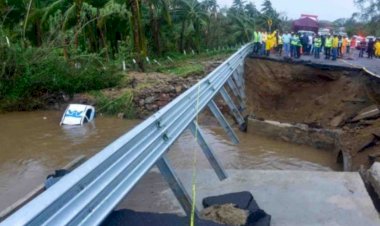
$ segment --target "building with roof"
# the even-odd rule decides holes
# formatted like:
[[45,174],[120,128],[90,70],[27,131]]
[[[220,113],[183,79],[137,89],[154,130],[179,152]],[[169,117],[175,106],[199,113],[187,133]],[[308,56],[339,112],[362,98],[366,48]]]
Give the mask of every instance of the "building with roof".
[[314,33],[318,33],[319,27],[318,16],[314,15],[305,14],[301,14],[301,15],[300,19],[294,21],[293,24],[293,31],[297,32],[301,30],[304,31],[313,31]]

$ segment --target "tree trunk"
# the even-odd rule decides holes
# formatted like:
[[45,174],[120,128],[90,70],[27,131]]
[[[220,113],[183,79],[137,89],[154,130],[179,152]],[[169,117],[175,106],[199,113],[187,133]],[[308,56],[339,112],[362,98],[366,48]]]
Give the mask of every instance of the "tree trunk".
[[161,55],[161,47],[160,38],[159,25],[158,21],[157,16],[155,13],[154,5],[152,4],[150,4],[149,8],[151,20],[151,24],[152,34],[154,42],[154,51],[159,55]]
[[182,23],[180,38],[180,51],[183,52],[184,50],[184,38],[185,26],[185,22],[187,21],[183,20]]
[[77,8],[77,23],[74,36],[74,40],[75,50],[78,50],[79,42],[79,32],[81,28],[81,14],[82,4],[81,2],[76,6]]
[[139,5],[139,0],[131,0],[132,23],[133,28],[133,32],[134,50],[136,54],[136,60],[139,67],[143,72],[145,70],[144,66],[143,55],[144,55],[143,51],[143,46],[141,22],[140,12]]
[[67,39],[68,38],[64,38],[63,43],[63,47],[64,59],[67,61],[69,59],[69,55],[67,49],[68,43],[69,43]]

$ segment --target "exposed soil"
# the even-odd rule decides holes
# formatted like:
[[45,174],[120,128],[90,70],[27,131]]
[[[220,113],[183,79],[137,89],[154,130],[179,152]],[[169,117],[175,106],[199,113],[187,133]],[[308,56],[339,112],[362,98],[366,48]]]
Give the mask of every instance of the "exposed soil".
[[352,158],[351,169],[356,170],[362,165],[368,167],[380,154],[379,136],[380,132],[380,114],[358,120],[353,120],[359,113],[369,107],[375,108],[380,102],[380,81],[363,73],[363,72],[333,68],[329,68],[310,65],[286,63],[262,59],[247,59],[245,63],[247,100],[249,113],[259,119],[273,120],[282,122],[307,124],[309,127],[335,129],[341,129],[340,145],[341,150]]
[[248,211],[246,210],[241,209],[237,208],[234,204],[226,204],[222,205],[217,205],[211,206],[202,210],[200,214],[203,219],[209,220],[225,225],[238,226],[245,225],[248,217]]

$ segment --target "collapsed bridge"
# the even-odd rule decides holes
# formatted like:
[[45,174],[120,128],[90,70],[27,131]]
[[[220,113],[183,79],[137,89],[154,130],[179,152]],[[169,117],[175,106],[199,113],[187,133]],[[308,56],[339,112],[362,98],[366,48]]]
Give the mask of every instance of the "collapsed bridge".
[[[238,138],[213,99],[219,93],[230,109],[232,114],[242,130],[246,129],[246,122],[241,113],[245,107],[244,80],[243,76],[244,62],[245,57],[252,51],[252,46],[248,44],[241,48],[222,64],[207,76],[163,108],[130,131],[112,143],[37,197],[2,222],[1,225],[99,225],[109,213],[151,168],[156,165],[167,181],[182,207],[187,213],[191,213],[191,199],[165,156],[168,149],[186,129],[190,129],[201,147],[205,155],[221,181],[228,176],[215,157],[203,134],[201,129],[195,120],[198,114],[207,106],[234,143],[239,143]],[[235,104],[225,86],[233,92],[238,103]]]
[[[257,200],[273,218],[273,225],[300,225],[321,224],[320,218],[328,225],[378,225],[379,219],[361,179],[358,173],[338,172],[281,171],[269,170],[224,170],[221,166],[197,121],[197,115],[207,108],[222,126],[233,143],[238,143],[239,140],[233,129],[219,109],[215,98],[221,97],[230,110],[231,114],[241,130],[245,130],[252,119],[259,120],[262,128],[266,122],[259,118],[271,116],[281,121],[281,110],[287,102],[295,102],[298,108],[306,104],[297,102],[297,93],[300,87],[305,89],[307,94],[308,82],[324,87],[323,80],[334,80],[334,76],[329,77],[316,75],[305,80],[305,73],[296,74],[295,80],[284,80],[283,65],[255,62],[244,68],[245,59],[253,47],[249,44],[244,46],[211,73],[169,104],[136,127],[109,145],[97,154],[3,221],[0,225],[100,225],[124,197],[128,195],[153,166],[157,167],[186,214],[190,216],[192,208],[191,189],[192,177],[191,172],[174,171],[172,165],[167,157],[168,149],[185,130],[190,130],[199,144],[213,170],[202,170],[202,174],[198,175],[196,184],[203,184],[198,189],[197,196],[204,197],[236,191],[248,190],[252,192]],[[244,109],[257,116],[247,121],[243,114]],[[288,88],[294,90],[294,96],[280,91]],[[266,79],[270,79],[280,84],[265,84]],[[298,110],[291,105],[290,112],[293,116]],[[272,98],[276,106],[266,106]],[[258,106],[247,106],[253,99]],[[285,204],[289,211],[282,211]],[[141,191],[146,197],[150,194]],[[268,70],[275,73],[263,73]],[[309,71],[311,76],[316,71]],[[200,200],[196,200],[197,208]],[[304,115],[307,120],[310,115]],[[253,74],[247,73],[254,70]],[[290,130],[293,136],[294,130]]]

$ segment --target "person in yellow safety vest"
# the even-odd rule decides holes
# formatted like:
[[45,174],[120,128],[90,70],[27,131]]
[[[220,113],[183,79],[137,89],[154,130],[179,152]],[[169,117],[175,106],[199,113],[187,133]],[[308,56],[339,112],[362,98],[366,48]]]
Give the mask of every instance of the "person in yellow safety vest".
[[343,48],[343,53],[349,54],[350,52],[350,43],[351,43],[350,39],[349,39],[345,36],[343,36],[343,46],[344,44],[346,48],[344,50]]
[[266,48],[267,34],[268,33],[264,32],[262,34],[262,42],[261,51],[261,55],[266,55]]
[[314,40],[314,58],[319,59],[320,57],[320,51],[321,51],[320,49],[322,44],[322,40],[320,36],[318,34],[317,36]]
[[277,34],[277,30],[276,33],[274,36],[274,43],[273,48],[277,48],[278,43]]
[[260,40],[259,33],[256,31],[254,31],[253,36],[254,47],[253,52],[256,55],[258,55],[260,47]]
[[375,57],[380,58],[380,37],[378,40],[377,38],[375,45],[374,44],[375,52]]
[[299,34],[294,34],[291,40],[291,52],[292,50],[291,56],[295,58],[300,58],[300,46],[301,44],[300,39],[298,35]]
[[333,39],[331,35],[329,35],[326,37],[325,44],[325,59],[328,59],[329,60],[331,56],[331,52],[332,44]]
[[343,59],[344,53],[346,53],[348,42],[347,38],[345,37],[347,36],[343,36],[342,45],[342,50],[341,54],[342,54],[341,56]]
[[277,51],[280,57],[281,55],[282,57],[283,42],[282,36],[283,35],[279,34],[277,40],[278,40]]
[[276,37],[277,31],[275,31],[271,34],[267,35],[266,46],[266,55],[268,56],[270,55],[270,51],[275,47],[276,43]]
[[334,35],[334,37],[332,43],[332,59],[334,62],[337,58],[338,52],[339,43],[339,39],[337,35]]

